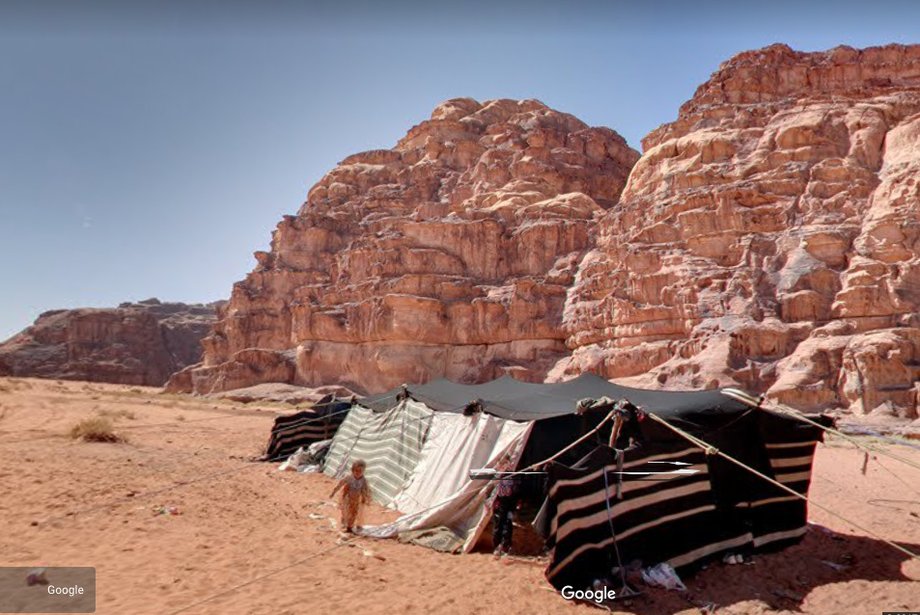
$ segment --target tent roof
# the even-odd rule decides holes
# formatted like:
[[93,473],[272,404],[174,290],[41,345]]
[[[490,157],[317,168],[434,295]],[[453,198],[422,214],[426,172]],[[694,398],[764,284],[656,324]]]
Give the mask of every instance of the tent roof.
[[[702,413],[707,414],[734,415],[750,410],[751,406],[716,389],[703,391],[657,391],[631,388],[615,384],[593,374],[583,374],[571,380],[559,383],[526,383],[507,376],[481,384],[463,384],[441,379],[418,385],[408,385],[408,395],[437,411],[461,412],[473,401],[480,400],[486,412],[507,419],[522,421],[546,419],[574,413],[579,400],[607,397],[617,400],[624,398],[645,409],[661,415],[693,420],[693,416]],[[401,386],[387,392],[361,400],[360,404],[375,410],[383,410],[392,406]]]

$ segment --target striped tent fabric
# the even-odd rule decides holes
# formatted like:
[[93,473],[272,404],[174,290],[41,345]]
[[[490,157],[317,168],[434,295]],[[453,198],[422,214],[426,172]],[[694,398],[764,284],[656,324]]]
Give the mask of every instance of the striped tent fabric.
[[723,523],[711,491],[709,474],[704,452],[693,446],[671,447],[658,447],[657,453],[623,454],[622,471],[638,471],[657,466],[653,461],[675,461],[692,464],[682,467],[697,470],[697,474],[655,477],[625,477],[619,489],[623,499],[618,499],[618,464],[615,450],[601,446],[574,468],[556,465],[550,468],[551,540],[553,544],[553,558],[546,575],[554,586],[586,584],[595,578],[605,576],[621,561],[625,564],[637,559],[648,565],[666,561],[678,568],[719,551],[741,546],[751,541],[751,533],[732,529]]
[[358,405],[353,406],[336,433],[325,461],[324,473],[332,477],[341,478],[350,470],[351,462],[356,459],[363,459],[367,464],[366,475],[374,500],[386,506],[391,506],[394,498],[401,491],[417,464],[431,424],[434,412],[423,404],[407,399],[400,402],[389,410],[377,412]]
[[[807,509],[802,501],[721,458],[709,455],[685,440],[677,440],[652,430],[645,446],[621,452],[602,445],[572,467],[554,464],[549,469],[549,491],[546,505],[553,556],[546,576],[555,587],[589,585],[593,579],[609,575],[612,568],[638,560],[645,566],[666,562],[679,570],[693,568],[726,553],[784,546],[800,538],[806,530]],[[735,458],[803,493],[807,492],[814,449],[818,436],[817,429],[759,410],[713,432],[694,434]],[[653,474],[680,467],[697,470],[696,474]],[[624,475],[617,472],[652,472],[647,475]],[[690,465],[673,466],[661,462],[677,462]]]
[[[779,420],[770,413],[762,412],[759,417],[772,476],[777,481],[803,495],[807,495],[810,486],[812,465],[816,446],[821,437],[821,430],[810,425],[798,422],[790,425],[788,420]],[[763,549],[778,549],[793,543],[802,537],[807,529],[807,503],[775,486],[767,485],[766,492],[760,500],[752,503],[755,513],[753,517],[754,546]],[[821,417],[810,417],[819,421],[829,423]]]
[[290,415],[277,417],[274,422],[264,458],[270,462],[288,457],[301,447],[306,448],[315,442],[331,439],[343,421],[351,403],[333,400],[322,400],[312,408]]
[[481,413],[466,415],[454,413],[435,413],[418,463],[402,490],[393,501],[394,507],[405,514],[393,522],[373,527],[365,527],[365,534],[379,538],[396,536],[406,532],[426,530],[447,530],[451,535],[452,550],[470,551],[483,528],[487,515],[486,499],[490,491],[488,481],[470,479],[470,470],[481,468],[495,468],[506,455],[513,459],[518,458],[526,442],[532,423],[511,421]]

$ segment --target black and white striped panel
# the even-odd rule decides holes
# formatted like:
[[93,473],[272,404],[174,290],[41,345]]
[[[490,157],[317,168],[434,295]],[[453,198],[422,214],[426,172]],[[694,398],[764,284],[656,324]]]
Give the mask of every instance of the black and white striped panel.
[[266,458],[273,461],[286,458],[301,447],[305,448],[316,442],[332,438],[345,418],[345,412],[341,411],[333,413],[319,414],[311,410],[309,410],[290,415],[276,418],[271,433],[270,438],[266,451]]
[[[577,468],[551,467],[549,499],[553,512],[551,528],[554,553],[546,577],[556,586],[589,582],[593,578],[607,574],[617,563],[617,549],[623,565],[638,559],[645,565],[668,562],[677,568],[685,567],[722,552],[750,545],[753,535],[745,528],[726,521],[724,512],[719,510],[713,498],[705,453],[697,447],[682,445],[665,450],[647,449],[624,460],[623,470],[664,470],[670,466],[648,463],[654,461],[678,461],[688,463],[698,473],[690,475],[652,475],[647,477],[625,476],[621,487],[622,499],[616,498],[617,467],[612,449],[601,447],[581,462]],[[607,486],[603,480],[607,472]]]
[[[768,412],[762,412],[760,418],[762,435],[774,480],[806,497],[810,486],[814,456],[817,443],[821,437],[820,430],[810,425]],[[775,486],[770,486],[769,491],[760,498],[751,502],[754,539],[755,546],[759,548],[776,549],[797,541],[807,531],[807,502]]]

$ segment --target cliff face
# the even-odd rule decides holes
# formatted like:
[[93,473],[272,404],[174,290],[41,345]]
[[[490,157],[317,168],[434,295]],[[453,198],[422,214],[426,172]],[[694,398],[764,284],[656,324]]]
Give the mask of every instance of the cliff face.
[[523,379],[542,380],[550,368],[567,353],[561,322],[567,289],[572,285],[579,260],[594,245],[594,219],[617,201],[637,155],[614,130],[589,127],[572,116],[551,110],[537,101],[455,99],[438,106],[428,120],[411,129],[393,149],[365,152],[348,157],[314,186],[297,216],[286,216],[274,231],[270,251],[256,253],[257,268],[234,287],[230,301],[205,343],[204,363],[180,373],[171,381],[170,389],[209,393],[273,380],[311,386],[336,382],[360,391],[378,391],[402,383],[444,376],[461,381],[481,381],[510,372]]
[[597,244],[581,261],[565,307],[564,325],[572,355],[560,361],[549,376],[554,380],[587,370],[656,387],[675,388],[738,385],[807,410],[838,407],[916,417],[920,364],[920,46],[889,46],[862,51],[841,47],[824,53],[799,53],[779,44],[761,50],[743,53],[724,63],[681,109],[677,120],[650,133],[619,203],[601,219]]
[[611,129],[593,128],[535,102],[449,100],[390,150],[366,152],[348,158],[315,186],[297,216],[286,216],[273,235],[270,252],[257,253],[258,267],[238,285],[205,344],[204,362],[173,377],[169,388],[207,393],[272,381],[312,386],[339,382],[363,393],[439,376],[479,382],[508,372],[527,380],[559,380],[587,370],[648,387],[689,388],[737,385],[804,409],[847,408],[855,412],[916,416],[920,386],[920,45],[801,53],[776,45],[731,58],[681,108],[677,119],[647,136],[641,160]]
[[38,377],[155,386],[163,385],[172,373],[200,360],[201,352],[200,342],[216,319],[216,305],[188,305],[180,303],[163,303],[152,299],[137,303],[125,303],[116,308],[87,308],[51,311],[41,314],[34,324],[0,345],[0,376]]

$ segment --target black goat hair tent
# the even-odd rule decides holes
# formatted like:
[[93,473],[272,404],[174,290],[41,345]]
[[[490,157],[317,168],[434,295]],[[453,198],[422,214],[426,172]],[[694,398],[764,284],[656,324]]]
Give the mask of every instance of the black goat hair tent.
[[[550,464],[546,518],[550,520],[549,542],[555,547],[546,575],[554,586],[588,587],[594,578],[610,576],[612,569],[638,561],[645,566],[666,562],[679,570],[689,570],[726,553],[749,553],[755,550],[777,549],[800,540],[807,528],[806,502],[721,457],[708,453],[659,424],[647,419],[640,424],[641,445],[620,452],[602,445],[572,466]],[[773,412],[749,407],[749,411],[718,424],[707,420],[705,425],[681,425],[691,434],[802,495],[807,495],[815,446],[822,436],[818,428]],[[677,475],[650,474],[680,468],[696,470],[695,474]],[[645,410],[664,417],[665,412],[646,406]]]
[[[802,500],[718,456],[711,455],[673,431],[644,415],[653,414],[801,494],[807,494],[815,445],[820,439],[820,430],[796,419],[760,408],[757,399],[733,389],[698,391],[652,391],[619,386],[590,373],[555,384],[525,383],[506,377],[478,385],[464,385],[442,379],[421,385],[407,385],[362,401],[364,406],[381,412],[401,397],[410,397],[439,412],[483,412],[514,421],[534,421],[518,466],[525,467],[551,457],[602,423],[614,404],[626,400],[642,411],[631,414],[617,443],[625,451],[607,447],[612,422],[548,465],[548,482],[538,481],[525,490],[546,500],[541,516],[553,554],[546,575],[555,586],[588,587],[595,578],[610,576],[612,568],[639,560],[646,566],[666,562],[685,571],[723,553],[775,548],[799,540],[806,530],[807,508]],[[659,474],[681,468],[697,471],[689,474]],[[601,403],[581,404],[582,400],[605,400]]]
[[312,443],[332,438],[343,421],[347,411],[352,405],[352,401],[336,399],[332,394],[324,397],[310,409],[284,416],[277,417],[274,422],[264,456],[266,460],[272,461],[285,458],[294,453],[300,447],[306,448]]

